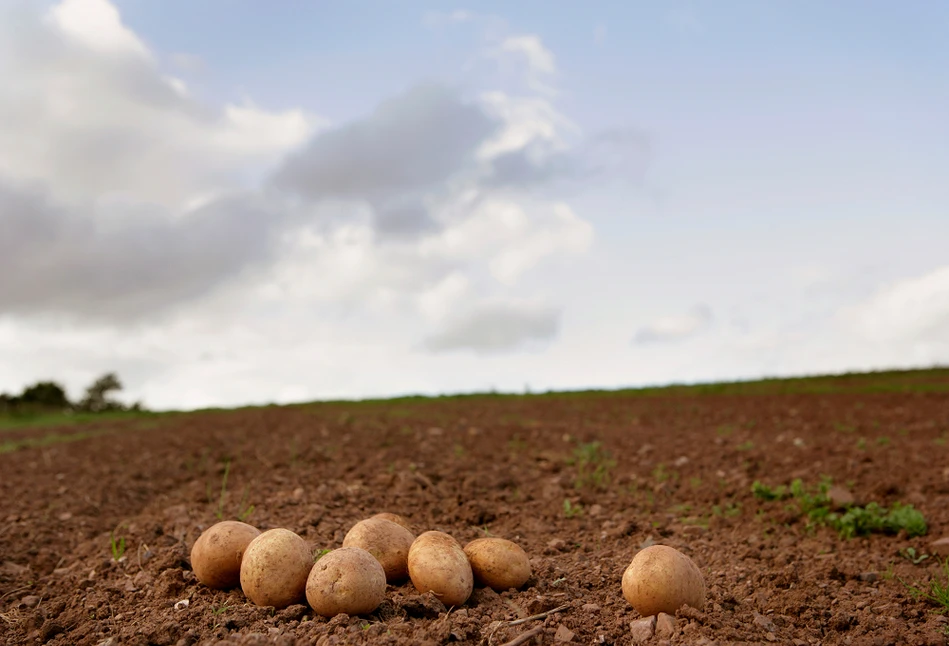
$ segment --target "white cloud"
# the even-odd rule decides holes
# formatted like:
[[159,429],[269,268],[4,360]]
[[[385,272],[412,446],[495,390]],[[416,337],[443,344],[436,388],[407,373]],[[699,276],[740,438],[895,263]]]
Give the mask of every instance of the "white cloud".
[[679,341],[693,336],[705,330],[711,325],[712,319],[711,309],[707,305],[701,304],[694,307],[685,314],[662,317],[639,329],[634,338],[634,343],[641,344],[658,343]]
[[550,96],[557,95],[552,82],[558,72],[554,55],[543,43],[542,39],[535,34],[519,34],[507,36],[496,47],[487,49],[487,57],[496,59],[501,65],[506,65],[510,61],[523,67],[527,86],[533,91]]
[[267,111],[249,102],[242,105],[227,104],[224,109],[224,118],[219,127],[210,133],[212,141],[218,145],[223,153],[275,160],[287,152],[303,144],[316,129],[326,127],[329,123],[321,118],[308,115],[300,109],[289,109],[281,111]]
[[574,213],[567,204],[557,203],[536,226],[534,231],[528,232],[523,220],[512,222],[514,229],[521,228],[522,239],[499,250],[490,263],[492,274],[500,281],[507,284],[512,284],[525,272],[533,268],[547,257],[579,255],[587,252],[593,243],[594,235],[593,227]]
[[840,322],[852,326],[852,331],[869,341],[884,343],[921,343],[944,344],[949,349],[949,266],[943,266],[923,275],[896,281],[881,288],[871,297],[865,301],[842,311]]
[[554,85],[558,72],[556,57],[538,34],[517,32],[500,16],[463,10],[458,10],[451,12],[428,12],[423,17],[423,23],[431,29],[439,31],[461,25],[476,26],[484,43],[483,48],[466,67],[472,69],[479,63],[489,63],[504,76],[516,75],[529,90],[551,98],[558,93]]
[[435,285],[418,295],[419,309],[428,320],[437,322],[446,319],[453,310],[459,307],[466,298],[470,298],[471,282],[465,274],[459,271],[455,271],[445,276]]
[[[206,104],[192,58],[151,50],[106,0],[65,0],[46,15],[10,12],[0,27],[0,145],[0,272],[21,278],[0,284],[0,353],[12,360],[0,370],[0,386],[53,376],[64,380],[74,392],[106,370],[118,370],[132,398],[144,397],[150,405],[183,407],[301,397],[381,394],[399,388],[435,392],[447,386],[433,369],[439,353],[459,349],[493,356],[552,346],[560,330],[561,304],[526,277],[582,258],[596,241],[593,226],[565,203],[529,189],[543,182],[582,176],[580,130],[545,97],[517,96],[518,90],[483,92],[471,98],[444,86],[420,85],[382,103],[369,116],[332,126],[301,108],[265,109],[253,102]],[[507,39],[501,53],[546,81],[556,70],[555,60],[537,36]],[[449,21],[499,24],[482,16],[454,14]],[[50,357],[68,357],[72,369],[61,371]]]
[[555,74],[557,70],[553,53],[545,47],[539,36],[533,34],[508,37],[499,45],[502,51],[520,54],[525,58],[531,71],[538,74],[545,75]]
[[565,149],[568,145],[568,140],[579,133],[579,128],[561,113],[548,101],[542,98],[522,97],[514,97],[502,92],[493,91],[485,93],[480,97],[487,113],[502,121],[504,125],[495,136],[485,141],[478,150],[478,157],[483,160],[488,160],[503,154],[518,151],[539,143],[545,151],[556,151]]
[[164,71],[141,39],[122,24],[116,8],[104,0],[67,0],[51,8],[45,19],[29,12],[0,9],[0,74],[5,80],[0,92],[0,176],[11,180],[44,182],[60,199],[78,203],[93,201],[108,193],[125,194],[174,209],[193,196],[214,189],[244,187],[248,171],[258,172],[304,141],[321,122],[298,108],[271,112],[250,104],[213,107],[193,100],[184,82]]
[[323,311],[360,312],[388,312],[393,315],[403,315],[409,310],[414,311],[417,295],[425,292],[462,267],[450,258],[421,255],[414,245],[378,245],[372,226],[365,217],[363,222],[338,225],[323,231],[314,230],[293,233],[293,243],[272,268],[268,276],[257,287],[261,296],[272,302],[306,303]]
[[49,10],[47,20],[54,25],[63,33],[90,49],[106,54],[129,55],[150,59],[151,54],[147,47],[138,36],[123,24],[118,10],[107,0],[64,0]]
[[579,217],[564,203],[533,203],[527,200],[515,201],[498,197],[486,197],[475,204],[466,218],[457,221],[436,235],[428,236],[419,243],[420,252],[426,257],[462,260],[468,262],[486,261],[486,267],[497,281],[506,285],[514,285],[523,274],[549,258],[568,258],[586,253],[593,244],[594,232],[591,225]]

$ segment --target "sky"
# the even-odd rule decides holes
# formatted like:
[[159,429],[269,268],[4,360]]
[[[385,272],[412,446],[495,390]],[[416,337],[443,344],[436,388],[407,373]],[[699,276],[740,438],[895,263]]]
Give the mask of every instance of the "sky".
[[357,1],[343,3],[182,0],[10,0],[0,5],[0,295],[0,391],[15,392],[38,380],[55,379],[75,398],[98,376],[114,370],[124,385],[123,398],[159,410],[426,393],[604,388],[949,364],[949,18],[949,4],[843,0],[574,3],[563,0],[476,3]]

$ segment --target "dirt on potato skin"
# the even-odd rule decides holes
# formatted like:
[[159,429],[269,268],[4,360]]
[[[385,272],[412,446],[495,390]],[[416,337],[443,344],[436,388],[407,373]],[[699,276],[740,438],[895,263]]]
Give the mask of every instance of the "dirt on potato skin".
[[[915,564],[898,553],[908,546],[925,553],[931,540],[949,534],[949,394],[917,394],[647,397],[601,395],[450,400],[273,408],[180,416],[142,429],[129,420],[129,430],[0,455],[0,639],[10,644],[500,644],[542,626],[529,643],[630,644],[630,622],[640,618],[621,595],[621,575],[637,550],[650,541],[670,545],[690,555],[704,574],[709,593],[704,611],[680,610],[672,636],[656,636],[648,643],[947,644],[947,622],[935,605],[913,598],[904,585],[927,581],[940,572],[934,557]],[[216,592],[197,583],[188,563],[191,544],[217,518],[245,518],[261,530],[284,526],[302,535],[314,549],[337,548],[353,523],[382,511],[400,513],[414,522],[416,534],[431,529],[447,532],[463,543],[488,534],[520,543],[530,556],[534,574],[523,590],[497,593],[479,588],[463,607],[446,609],[408,584],[389,586],[384,604],[371,616],[322,619],[302,604],[278,611],[249,604],[239,589]],[[780,486],[796,478],[815,484],[823,474],[848,487],[860,501],[912,503],[930,523],[926,537],[881,536],[843,540],[830,528],[810,528],[780,504],[760,502],[749,491],[754,480]],[[591,478],[578,489],[574,450],[599,440],[615,461],[607,482]],[[503,622],[565,607],[543,618],[512,625]],[[124,553],[117,563],[110,548],[124,540]]]

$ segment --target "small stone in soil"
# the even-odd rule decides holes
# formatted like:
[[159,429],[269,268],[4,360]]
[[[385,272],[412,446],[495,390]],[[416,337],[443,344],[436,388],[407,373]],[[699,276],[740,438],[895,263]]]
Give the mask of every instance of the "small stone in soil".
[[614,528],[608,531],[608,535],[615,538],[622,538],[631,534],[636,530],[636,522],[629,520],[622,521]]
[[496,602],[500,599],[500,595],[491,588],[487,587],[483,588],[476,588],[473,592],[468,602],[469,605],[476,606]]
[[286,621],[301,620],[309,611],[309,607],[301,604],[294,604],[280,611],[277,615],[278,619],[282,621]]
[[667,639],[672,637],[676,631],[676,621],[674,617],[666,613],[659,613],[656,620],[655,635],[662,639]]
[[236,616],[227,618],[223,625],[230,630],[238,630],[247,626],[250,622],[246,617]]
[[555,551],[564,551],[566,548],[566,543],[563,539],[556,538],[549,541],[547,545],[548,548]]
[[632,643],[636,644],[648,642],[654,636],[657,621],[655,616],[651,616],[646,618],[641,619],[630,622],[630,627]]
[[556,632],[554,637],[555,641],[560,642],[571,642],[575,636],[574,632],[565,626],[561,624],[558,628]]
[[527,605],[527,611],[531,614],[537,614],[551,610],[561,604],[556,599],[541,596],[537,596],[530,600]]
[[376,613],[381,621],[385,622],[389,622],[401,616],[401,613],[397,605],[391,599],[384,599],[377,609]]
[[58,635],[65,632],[65,628],[57,622],[48,619],[41,627],[39,633],[39,637],[42,642],[46,642]]
[[774,632],[776,627],[773,621],[768,617],[757,612],[754,612],[754,624],[760,627],[766,631],[770,633]]
[[447,612],[445,605],[431,593],[421,595],[416,595],[406,598],[401,604],[402,608],[408,615],[425,618],[436,618],[442,613]]
[[930,549],[932,553],[943,557],[949,557],[949,536],[938,539],[930,544]]
[[20,606],[23,608],[32,608],[39,604],[40,598],[35,595],[30,595],[23,597],[20,601]]

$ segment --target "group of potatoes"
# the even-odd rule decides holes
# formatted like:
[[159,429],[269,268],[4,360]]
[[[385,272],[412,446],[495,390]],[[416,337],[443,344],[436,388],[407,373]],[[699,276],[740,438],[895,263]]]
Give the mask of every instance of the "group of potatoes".
[[240,586],[247,598],[257,605],[283,608],[306,600],[316,613],[328,617],[340,614],[359,615],[374,612],[384,599],[387,583],[400,583],[408,577],[420,593],[432,592],[447,606],[463,605],[468,599],[475,583],[500,591],[522,587],[531,576],[531,566],[525,550],[512,541],[492,537],[473,540],[464,547],[450,535],[439,531],[427,531],[416,537],[406,519],[394,514],[382,513],[356,523],[346,535],[341,548],[329,551],[316,559],[304,539],[288,529],[280,528],[263,531],[240,521],[222,521],[204,530],[191,549],[191,564],[197,580],[208,587],[224,589]]
[[[447,607],[462,605],[470,598],[475,582],[499,592],[523,587],[533,573],[527,554],[519,545],[506,539],[490,537],[473,540],[463,548],[455,538],[441,531],[427,531],[416,537],[406,519],[394,514],[382,513],[356,523],[345,536],[342,547],[326,553],[316,559],[304,539],[288,529],[279,528],[263,531],[240,521],[222,521],[206,529],[196,541],[191,552],[192,568],[198,580],[209,587],[223,589],[240,585],[247,598],[257,605],[281,608],[306,600],[317,614],[330,618],[338,614],[360,615],[374,612],[385,598],[386,583],[400,583],[408,577],[420,593],[433,592]],[[639,551],[624,572],[621,591],[628,602],[644,617],[664,612],[674,614],[683,604],[702,610],[707,590],[700,570],[688,556],[669,546],[653,545]]]

